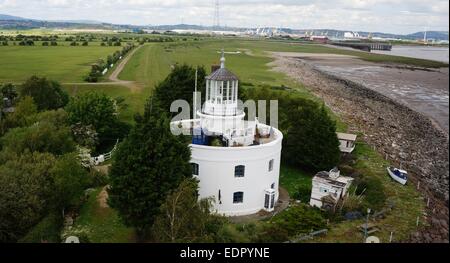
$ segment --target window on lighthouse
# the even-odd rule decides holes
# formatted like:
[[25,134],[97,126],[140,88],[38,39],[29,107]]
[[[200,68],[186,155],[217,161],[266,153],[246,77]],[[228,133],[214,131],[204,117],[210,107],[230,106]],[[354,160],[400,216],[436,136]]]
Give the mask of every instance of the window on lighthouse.
[[274,160],[272,160],[274,159],[270,160],[269,165],[269,172],[273,171],[274,164]]
[[192,170],[192,174],[196,176],[200,175],[199,174],[199,165],[195,163],[191,163]]
[[237,166],[235,168],[235,177],[244,177],[245,175],[245,166],[241,165]]
[[242,192],[235,192],[233,196],[233,203],[236,204],[243,203],[243,201],[244,193]]

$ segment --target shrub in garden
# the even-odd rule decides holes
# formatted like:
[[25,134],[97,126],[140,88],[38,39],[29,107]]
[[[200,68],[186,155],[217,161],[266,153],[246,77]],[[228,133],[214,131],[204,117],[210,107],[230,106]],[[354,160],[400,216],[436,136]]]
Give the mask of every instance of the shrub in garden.
[[273,223],[278,227],[285,230],[291,236],[295,236],[301,234],[305,234],[318,230],[326,228],[326,221],[322,214],[320,210],[316,208],[312,208],[303,204],[299,204],[301,205],[296,205],[289,208],[274,217],[271,221]]

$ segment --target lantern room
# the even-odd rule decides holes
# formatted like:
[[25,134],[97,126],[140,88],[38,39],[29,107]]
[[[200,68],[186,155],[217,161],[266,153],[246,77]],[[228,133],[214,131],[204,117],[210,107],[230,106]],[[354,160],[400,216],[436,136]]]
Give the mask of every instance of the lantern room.
[[210,75],[206,78],[206,98],[205,105],[202,112],[204,114],[220,116],[234,116],[239,115],[243,112],[238,111],[238,87],[239,81],[236,75],[229,71],[225,67],[225,61],[224,52],[222,51],[221,63],[220,68],[216,70]]

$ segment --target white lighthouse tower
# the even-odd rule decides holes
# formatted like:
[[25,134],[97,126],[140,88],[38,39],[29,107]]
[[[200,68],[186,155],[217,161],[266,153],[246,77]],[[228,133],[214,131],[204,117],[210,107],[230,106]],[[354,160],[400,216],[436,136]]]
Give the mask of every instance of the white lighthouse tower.
[[244,121],[245,115],[238,102],[238,77],[226,69],[224,53],[223,51],[220,68],[211,73],[206,79],[206,98],[202,109],[197,112],[199,119],[181,121],[172,123],[172,127],[180,127],[193,132],[191,148],[191,162],[193,170],[193,176],[199,179],[199,192],[200,198],[213,198],[215,202],[214,207],[216,212],[228,216],[236,216],[254,214],[262,210],[273,211],[276,205],[279,194],[279,177],[283,134],[278,129],[260,123],[256,120]]

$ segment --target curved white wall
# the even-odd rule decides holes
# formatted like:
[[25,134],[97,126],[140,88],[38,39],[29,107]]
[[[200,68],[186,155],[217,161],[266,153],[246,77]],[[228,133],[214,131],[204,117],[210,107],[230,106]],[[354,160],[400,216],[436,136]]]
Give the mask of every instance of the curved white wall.
[[[275,203],[278,199],[279,194],[278,192],[282,142],[283,134],[274,128],[276,139],[268,144],[244,147],[215,147],[195,145],[190,145],[192,150],[192,158],[191,162],[199,165],[199,190],[200,198],[214,197],[217,213],[229,216],[236,216],[252,214],[264,209],[265,194],[265,190],[271,188],[272,184],[275,184]],[[245,176],[241,178],[235,178],[235,166],[245,165]],[[233,194],[236,192],[244,192],[243,203],[237,204],[233,204]],[[269,172],[269,162],[274,159],[273,169]],[[218,195],[220,189],[221,195],[221,204],[219,204]]]

